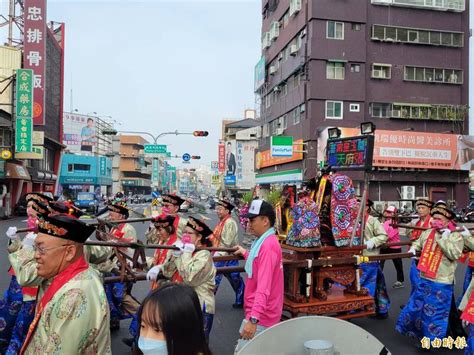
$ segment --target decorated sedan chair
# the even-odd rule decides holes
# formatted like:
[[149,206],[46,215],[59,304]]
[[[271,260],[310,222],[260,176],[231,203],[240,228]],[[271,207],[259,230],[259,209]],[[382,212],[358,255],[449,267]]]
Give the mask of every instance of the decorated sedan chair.
[[285,266],[285,297],[284,308],[293,317],[299,314],[332,315],[342,318],[350,318],[366,316],[374,313],[374,301],[365,288],[360,287],[360,271],[353,255],[362,256],[361,235],[361,224],[356,222],[359,213],[359,220],[364,218],[351,179],[345,175],[337,173],[330,173],[322,176],[299,195],[299,199],[292,210],[291,215],[293,222],[287,237],[282,246],[284,258],[287,262]]

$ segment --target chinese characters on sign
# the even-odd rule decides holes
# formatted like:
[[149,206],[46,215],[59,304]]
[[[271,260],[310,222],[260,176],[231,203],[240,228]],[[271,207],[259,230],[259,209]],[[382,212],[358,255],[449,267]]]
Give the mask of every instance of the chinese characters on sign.
[[34,87],[33,119],[35,125],[45,125],[44,105],[45,99],[46,47],[46,0],[24,0],[24,56],[23,60],[25,69],[33,69],[34,73],[33,83]]
[[237,141],[236,146],[236,158],[237,162],[236,173],[236,184],[238,188],[245,189],[252,189],[255,185],[254,160],[255,162],[255,150],[258,146],[258,143],[254,141]]
[[32,118],[33,108],[33,70],[27,69],[18,69],[16,72],[16,118]]
[[223,173],[225,170],[225,146],[223,143],[219,143],[218,150],[218,169],[219,173]]
[[28,153],[32,152],[32,136],[33,126],[31,118],[16,118],[16,127],[15,152],[18,153]]
[[364,136],[362,137],[356,137],[332,140],[329,140],[327,144],[327,163],[331,168],[341,170],[341,169],[362,170],[370,168],[372,165],[372,161],[374,137],[372,136]]

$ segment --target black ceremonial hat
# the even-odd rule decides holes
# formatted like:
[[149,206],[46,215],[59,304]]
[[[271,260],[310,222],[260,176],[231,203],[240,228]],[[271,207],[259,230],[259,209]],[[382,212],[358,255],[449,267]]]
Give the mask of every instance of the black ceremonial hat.
[[41,233],[60,238],[73,241],[79,243],[84,243],[95,230],[95,227],[87,224],[72,216],[61,214],[44,216],[44,218],[39,220],[38,227],[38,231]]
[[185,201],[184,199],[176,195],[172,194],[165,194],[163,195],[162,196],[162,201],[165,202],[170,203],[178,207],[182,205]]
[[432,217],[433,216],[437,214],[438,214],[443,216],[450,220],[454,219],[455,218],[455,214],[450,210],[447,208],[441,206],[437,206],[432,209],[430,213]]
[[235,207],[234,205],[229,202],[225,200],[220,199],[217,203],[217,205],[219,205],[229,210],[230,211],[232,211]]
[[51,202],[49,206],[53,211],[53,213],[66,214],[76,218],[80,218],[85,213],[70,203],[66,202]]
[[109,211],[124,215],[127,219],[129,216],[129,210],[126,204],[118,202],[119,203],[114,203],[107,206],[107,207]]
[[209,236],[213,233],[211,229],[202,221],[193,217],[189,216],[191,217],[188,217],[187,226],[191,228],[200,234],[201,234],[203,238],[207,238]]

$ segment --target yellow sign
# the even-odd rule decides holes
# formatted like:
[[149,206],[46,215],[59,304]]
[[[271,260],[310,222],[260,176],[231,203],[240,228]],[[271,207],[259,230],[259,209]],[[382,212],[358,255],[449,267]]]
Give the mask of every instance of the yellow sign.
[[158,203],[158,198],[157,200],[156,198],[152,200],[152,206],[158,206],[159,202]]
[[15,157],[19,159],[35,159],[39,160],[43,159],[44,153],[44,147],[40,146],[33,146],[32,148],[32,152],[27,153],[23,153],[19,152],[15,154]]
[[2,150],[1,154],[1,158],[5,160],[7,160],[11,158],[12,157],[12,153],[8,150]]
[[220,185],[220,176],[218,175],[214,175],[211,177],[211,181],[213,185]]

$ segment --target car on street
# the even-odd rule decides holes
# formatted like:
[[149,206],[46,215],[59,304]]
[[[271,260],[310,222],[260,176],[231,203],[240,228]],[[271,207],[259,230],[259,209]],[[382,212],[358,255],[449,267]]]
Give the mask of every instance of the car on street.
[[87,212],[97,213],[99,209],[99,205],[100,203],[98,198],[95,193],[89,192],[79,192],[77,195],[76,199],[74,201],[74,205],[80,209]]
[[146,195],[143,195],[143,199],[144,203],[151,203],[153,199],[153,196],[150,194]]

